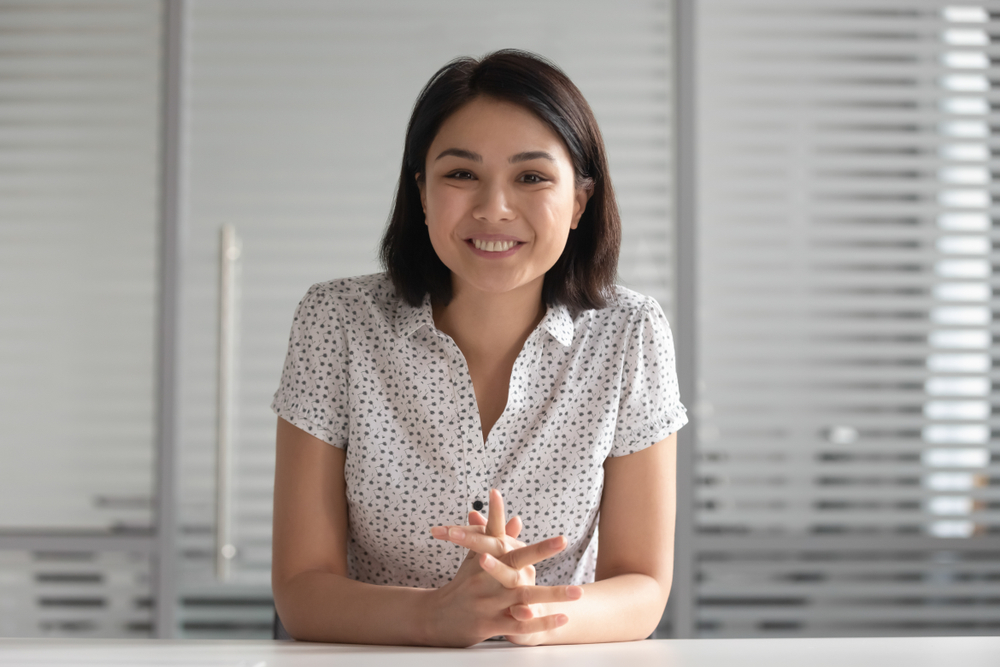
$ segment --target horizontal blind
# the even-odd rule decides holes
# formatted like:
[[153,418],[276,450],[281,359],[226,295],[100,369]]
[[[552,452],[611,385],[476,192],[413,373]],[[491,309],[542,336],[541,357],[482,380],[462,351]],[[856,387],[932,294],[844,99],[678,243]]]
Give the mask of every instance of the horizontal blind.
[[[671,286],[669,4],[640,1],[619,6],[601,2],[418,3],[374,2],[213,2],[189,2],[186,152],[185,160],[187,248],[184,282],[183,411],[180,536],[184,567],[184,632],[190,636],[250,635],[270,633],[269,567],[275,419],[268,406],[279,379],[294,307],[311,283],[377,271],[376,247],[388,215],[399,170],[406,121],[419,90],[436,69],[458,55],[478,55],[503,47],[527,48],[549,57],[566,70],[591,102],[605,135],[625,226],[621,273],[625,284],[656,297],[668,309]],[[231,223],[242,240],[239,315],[238,391],[233,502],[235,555],[231,582],[223,585],[213,580],[215,443],[219,246],[219,229]]]
[[74,3],[0,3],[0,313],[0,453],[0,529],[149,529],[152,456],[153,377],[159,45],[159,8],[153,3]]
[[48,637],[139,638],[149,637],[152,631],[152,604],[148,554],[124,552],[100,552],[32,551],[10,550],[0,552],[0,637]]
[[997,18],[983,5],[954,6],[919,0],[827,0],[823,2],[704,0],[697,5],[699,191],[697,527],[697,629],[702,636],[996,633],[1000,623],[1000,472],[995,441],[993,347],[995,299],[996,140]]
[[[155,2],[104,1],[80,3],[45,1],[0,3],[0,538],[15,533],[28,542],[40,535],[150,533],[152,526],[154,316],[155,312],[160,48],[160,5]],[[142,637],[150,635],[150,563],[146,553],[80,551],[48,538],[46,548],[0,550],[0,636]]]

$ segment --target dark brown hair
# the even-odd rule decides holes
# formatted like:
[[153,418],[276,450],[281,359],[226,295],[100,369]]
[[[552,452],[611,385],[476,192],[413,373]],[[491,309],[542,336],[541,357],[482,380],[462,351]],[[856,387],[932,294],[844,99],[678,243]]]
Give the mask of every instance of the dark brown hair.
[[508,49],[491,53],[479,60],[466,57],[450,61],[433,76],[418,96],[407,128],[401,172],[393,209],[381,243],[380,257],[397,290],[412,306],[420,305],[428,292],[436,303],[448,304],[452,297],[451,273],[434,251],[425,222],[416,175],[425,171],[427,151],[444,121],[475,98],[486,97],[516,104],[532,112],[562,138],[573,163],[577,187],[589,187],[593,191],[576,229],[571,231],[562,255],[545,275],[542,295],[546,305],[561,304],[577,310],[603,307],[611,294],[616,277],[621,231],[620,216],[609,175],[603,139],[594,116],[582,94],[563,72],[553,64],[532,53]]

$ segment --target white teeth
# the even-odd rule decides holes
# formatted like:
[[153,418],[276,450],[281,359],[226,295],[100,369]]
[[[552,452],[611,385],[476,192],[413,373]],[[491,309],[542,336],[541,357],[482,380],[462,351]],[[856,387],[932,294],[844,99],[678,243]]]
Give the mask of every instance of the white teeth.
[[478,239],[473,239],[474,246],[478,249],[488,252],[501,252],[509,250],[516,245],[516,241],[485,241]]

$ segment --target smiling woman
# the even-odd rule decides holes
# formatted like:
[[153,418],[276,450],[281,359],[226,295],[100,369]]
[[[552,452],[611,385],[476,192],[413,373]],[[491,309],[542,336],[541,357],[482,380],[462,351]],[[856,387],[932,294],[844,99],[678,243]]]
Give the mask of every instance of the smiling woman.
[[[594,115],[577,87],[557,68],[535,56],[515,51],[500,51],[480,60],[459,58],[437,72],[418,97],[408,128],[396,201],[382,244],[382,259],[397,289],[412,306],[420,303],[426,294],[445,304],[452,298],[451,270],[438,258],[427,234],[414,221],[424,222],[426,189],[419,186],[422,178],[441,157],[465,158],[467,166],[482,166],[483,155],[466,146],[441,143],[439,134],[448,120],[454,132],[465,128],[463,107],[507,103],[502,109],[528,121],[535,135],[547,128],[546,145],[556,142],[549,170],[556,165],[555,154],[564,153],[573,169],[572,179],[577,191],[586,191],[589,200],[578,221],[579,230],[567,239],[565,250],[547,273],[542,288],[545,303],[561,302],[580,309],[603,307],[616,277],[621,230],[618,208],[610,181],[604,143]],[[523,161],[539,162],[538,148],[504,148],[517,151],[500,157],[512,166]],[[482,123],[485,133],[499,139],[500,128]],[[492,117],[505,115],[498,106]],[[471,169],[460,177],[471,177],[476,172]],[[432,153],[432,142],[441,152]],[[525,175],[526,182],[538,178]],[[529,132],[527,125],[518,132]]]
[[500,634],[520,644],[616,641],[646,638],[661,619],[672,577],[676,436],[686,417],[678,396],[671,331],[656,301],[614,285],[620,226],[597,122],[576,87],[556,67],[532,54],[504,50],[479,60],[457,59],[438,72],[420,95],[409,125],[396,203],[381,249],[387,273],[333,281],[311,287],[296,311],[285,368],[273,405],[278,422],[272,579],[276,605],[287,628],[295,638],[325,641],[466,646]]

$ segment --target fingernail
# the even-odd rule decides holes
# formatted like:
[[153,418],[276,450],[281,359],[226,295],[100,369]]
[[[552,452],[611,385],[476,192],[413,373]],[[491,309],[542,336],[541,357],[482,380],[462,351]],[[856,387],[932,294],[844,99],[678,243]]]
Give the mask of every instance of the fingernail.
[[448,530],[448,537],[452,538],[461,539],[465,538],[466,534],[461,528],[453,527]]
[[556,618],[556,622],[558,626],[565,625],[569,621],[568,617],[564,614],[558,614]]
[[568,586],[566,592],[568,599],[574,600],[579,599],[583,596],[583,589],[579,586]]
[[495,559],[489,554],[483,554],[483,560],[482,565],[484,568],[491,569],[495,563]]
[[448,536],[448,528],[441,526],[435,526],[430,529],[430,532],[433,537],[441,539]]

